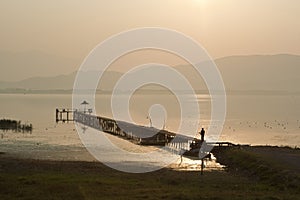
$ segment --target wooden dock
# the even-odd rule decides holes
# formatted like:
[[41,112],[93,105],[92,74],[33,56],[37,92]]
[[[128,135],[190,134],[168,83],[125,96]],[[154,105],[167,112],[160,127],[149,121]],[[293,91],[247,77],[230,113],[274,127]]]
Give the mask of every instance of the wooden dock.
[[[137,125],[122,121],[118,121],[106,117],[98,116],[92,114],[91,110],[86,110],[82,111],[67,109],[56,109],[56,122],[76,122],[103,132],[111,134],[122,138],[130,141],[136,144],[143,145],[155,145],[164,146],[172,153],[198,160],[198,158],[202,160],[201,165],[201,174],[203,174],[204,162],[205,159],[210,159],[211,157],[210,152],[202,152],[207,155],[201,158],[199,156],[200,147],[192,148],[191,142],[200,141],[197,139],[178,134],[165,130],[160,130],[152,127],[148,127]],[[240,146],[229,142],[217,142],[213,143],[209,142],[206,143],[203,138],[203,142],[209,145],[221,148],[236,146]]]
[[160,145],[164,146],[167,142],[168,143],[174,138],[176,134],[165,130],[161,130],[151,127],[141,126],[122,121],[118,121],[106,117],[98,116],[94,115],[89,112],[84,112],[76,110],[66,109],[56,109],[56,122],[77,122],[92,128],[114,135],[121,137],[137,144],[146,145]]
[[[76,122],[103,132],[111,134],[122,138],[130,141],[136,144],[143,145],[149,145],[166,146],[172,152],[176,154],[182,154],[194,157],[198,157],[200,148],[191,148],[191,143],[200,140],[197,139],[178,134],[165,130],[160,130],[152,127],[148,127],[137,125],[122,121],[118,121],[105,117],[93,115],[89,110],[85,111],[81,111],[68,109],[56,109],[56,122]],[[208,145],[216,147],[225,147],[240,146],[229,142],[204,142]]]
[[63,123],[67,122],[74,121],[73,115],[74,111],[70,109],[58,109],[57,107],[56,112],[56,120],[57,124],[59,122],[63,122]]

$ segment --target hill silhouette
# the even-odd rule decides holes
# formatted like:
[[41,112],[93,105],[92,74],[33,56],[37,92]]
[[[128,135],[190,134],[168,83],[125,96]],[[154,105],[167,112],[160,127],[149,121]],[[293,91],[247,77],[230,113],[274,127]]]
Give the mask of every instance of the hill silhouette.
[[[262,55],[240,56],[233,56],[216,59],[215,62],[219,69],[222,76],[227,91],[276,91],[299,92],[300,78],[299,80],[300,68],[300,56],[296,55],[281,54],[279,55]],[[14,81],[10,82],[6,81],[0,81],[0,89],[5,90],[17,89],[38,90],[71,90],[76,76],[76,72],[73,73],[62,75],[46,77],[34,77],[19,81]],[[202,79],[191,66],[181,66],[175,66],[174,68],[184,75],[190,81],[192,86],[197,90],[205,90],[206,88],[204,81]],[[116,82],[123,74],[115,71],[107,71],[102,78],[100,84],[100,89],[105,90],[112,90]],[[174,80],[175,89],[176,87],[176,80]],[[84,72],[93,74],[95,72]]]

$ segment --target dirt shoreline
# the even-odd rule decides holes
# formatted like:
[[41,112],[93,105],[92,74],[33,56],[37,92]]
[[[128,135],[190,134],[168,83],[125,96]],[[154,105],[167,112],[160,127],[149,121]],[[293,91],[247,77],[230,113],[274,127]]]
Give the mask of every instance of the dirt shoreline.
[[[166,168],[153,172],[142,174],[133,174],[116,171],[98,162],[92,161],[83,161],[43,160],[24,158],[17,158],[5,153],[0,153],[0,198],[3,199],[294,199],[300,199],[300,192],[299,187],[292,185],[299,184],[298,179],[291,179],[291,177],[286,177],[286,172],[299,176],[298,168],[294,168],[299,165],[299,150],[297,149],[274,147],[248,147],[242,148],[222,150],[223,157],[217,156],[218,159],[223,159],[221,163],[230,163],[227,171],[217,171],[207,172],[202,176],[197,171],[176,171]],[[259,170],[267,170],[262,167],[271,162],[273,164],[269,169],[272,171],[264,171],[269,176],[280,171],[284,171],[284,173],[280,173],[278,177],[281,183],[277,184],[272,183],[273,179],[262,179]],[[283,155],[294,157],[283,165],[278,165],[275,163],[283,163],[276,156],[279,152]],[[245,167],[247,164],[251,165],[252,173],[249,173]],[[243,159],[247,156],[245,163],[239,163],[239,159]]]

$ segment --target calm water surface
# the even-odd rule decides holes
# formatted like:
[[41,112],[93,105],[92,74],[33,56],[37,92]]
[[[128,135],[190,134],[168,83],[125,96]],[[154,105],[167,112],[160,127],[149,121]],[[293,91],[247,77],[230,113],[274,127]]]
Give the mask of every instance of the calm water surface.
[[[29,156],[44,156],[48,158],[56,158],[60,156],[64,160],[66,154],[74,159],[94,160],[87,152],[82,153],[83,146],[78,136],[73,123],[65,124],[55,124],[55,108],[71,108],[72,103],[72,99],[71,95],[43,94],[0,94],[0,118],[7,118],[20,120],[24,122],[32,123],[34,127],[32,134],[12,133],[1,133],[1,151],[9,151],[23,152],[26,145]],[[287,96],[273,94],[275,95],[231,95],[227,96],[227,112],[226,121],[221,135],[219,140],[237,143],[257,145],[258,144],[300,146],[300,96],[296,95]],[[137,95],[132,98],[130,105],[130,110],[133,120],[139,124],[148,125],[147,114],[150,106],[156,103],[164,105],[168,115],[165,126],[168,130],[177,130],[180,119],[180,110],[175,98],[169,95],[156,96],[142,95]],[[207,129],[210,121],[210,103],[209,96],[205,95],[199,95],[198,97],[201,116],[200,122],[203,127]],[[98,95],[96,99],[96,105],[97,113],[111,118],[110,103],[110,96],[106,95]],[[138,151],[147,151],[147,147],[143,147],[120,141],[117,139],[119,143],[127,148],[132,148]],[[49,149],[56,147],[55,155],[49,154]],[[57,155],[57,150],[61,153]]]
[[[227,98],[227,111],[226,122],[222,132],[221,139],[239,143],[263,144],[278,145],[300,145],[300,96],[296,95],[292,96],[274,95],[229,95]],[[17,119],[34,124],[34,129],[33,134],[37,134],[53,128],[59,130],[64,128],[64,126],[57,126],[55,122],[55,108],[71,108],[72,102],[71,95],[66,95],[48,94],[44,95],[20,94],[0,94],[0,118],[6,118]],[[130,110],[133,120],[139,124],[148,125],[149,121],[147,118],[149,107],[159,99],[159,103],[165,106],[168,115],[165,126],[170,130],[177,130],[178,124],[180,120],[180,110],[174,98],[167,95],[158,96],[142,95],[138,95],[130,105]],[[201,118],[200,122],[202,127],[207,128],[209,124],[210,114],[210,103],[207,95],[199,95],[199,103]],[[110,97],[107,95],[97,95],[96,104],[97,113],[108,117],[112,116],[110,109]]]

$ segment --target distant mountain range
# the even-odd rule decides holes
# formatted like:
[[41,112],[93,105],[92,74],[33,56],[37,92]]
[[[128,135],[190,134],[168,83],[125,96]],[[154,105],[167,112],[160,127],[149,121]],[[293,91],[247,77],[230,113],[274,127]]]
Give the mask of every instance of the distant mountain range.
[[0,51],[0,66],[1,72],[0,77],[0,81],[15,81],[27,78],[33,77],[32,74],[37,74],[40,76],[48,76],[50,73],[52,76],[70,73],[75,67],[79,67],[82,58],[78,58],[77,60],[71,58],[60,56],[39,51],[14,52]]
[[[0,81],[0,89],[17,89],[38,90],[68,90],[72,89],[77,72],[74,72],[70,74],[56,76],[48,77],[34,77],[26,79],[21,81],[13,82]],[[122,73],[109,71],[105,73],[103,77],[103,81],[105,81],[105,83],[110,83],[112,84],[121,77]],[[104,88],[108,89],[112,87],[108,85]],[[88,73],[93,74],[93,71]]]
[[300,91],[299,84],[300,86],[300,56],[294,55],[280,54],[282,55],[268,55],[264,56],[260,55],[246,56],[236,56],[228,57],[216,60],[216,62],[222,75],[227,89],[230,90],[265,90],[288,91],[292,92],[295,91]]
[[[215,61],[221,73],[227,91],[276,91],[299,92],[300,78],[300,56],[294,55],[281,54],[279,55],[262,55],[240,56],[234,56],[217,59]],[[7,82],[9,81],[0,81],[0,88],[1,92],[7,91],[5,92],[20,90],[71,90],[76,76],[76,71],[70,74],[47,77],[34,77],[19,81]],[[206,87],[201,77],[197,75],[191,66],[175,66],[174,68],[184,75],[190,81],[192,86],[197,90],[205,90]],[[116,82],[122,75],[122,73],[113,71],[107,71],[102,78],[100,85],[100,89],[105,90],[112,90]],[[176,87],[176,80],[174,80],[175,85]]]

